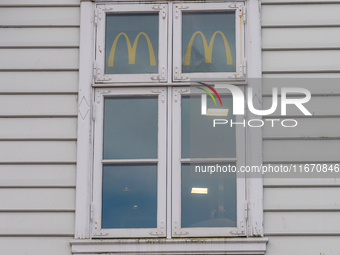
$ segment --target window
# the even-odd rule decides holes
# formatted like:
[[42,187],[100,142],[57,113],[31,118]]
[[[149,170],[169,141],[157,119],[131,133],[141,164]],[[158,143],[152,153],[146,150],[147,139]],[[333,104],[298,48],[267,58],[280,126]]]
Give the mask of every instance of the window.
[[[216,250],[245,254],[265,254],[266,238],[250,238],[263,235],[262,220],[262,182],[237,173],[209,178],[203,177],[196,171],[212,167],[237,167],[248,164],[261,163],[261,133],[249,130],[240,125],[227,129],[218,126],[210,133],[213,122],[212,112],[216,113],[215,96],[207,97],[213,91],[194,81],[206,81],[217,90],[223,109],[216,109],[235,122],[241,122],[249,117],[232,115],[233,99],[230,91],[217,88],[218,82],[227,82],[241,87],[252,86],[257,88],[256,93],[260,93],[260,86],[247,80],[249,74],[262,75],[256,71],[261,64],[257,57],[260,49],[258,29],[246,32],[249,23],[258,25],[257,5],[249,2],[158,2],[150,3],[132,2],[120,4],[118,0],[105,3],[81,2],[81,32],[79,91],[79,113],[77,181],[76,230],[75,239],[71,241],[73,253],[98,254],[102,252],[117,252],[137,254],[141,252],[206,253]],[[197,242],[196,237],[206,237],[199,248],[193,248],[192,243]],[[239,239],[214,239],[214,237],[244,237]],[[253,16],[246,17],[246,6],[252,10]],[[247,45],[251,39],[255,42],[251,50]]]
[[[214,116],[201,116],[201,97],[206,95],[193,87],[184,89],[173,88],[173,128],[172,175],[173,179],[172,206],[172,233],[174,237],[226,236],[245,235],[245,217],[244,213],[245,193],[245,176],[232,172],[213,175],[207,173],[212,166],[215,172],[218,168],[244,165],[244,129],[234,126],[230,128],[220,127],[213,128],[213,122]],[[228,118],[241,122],[242,117],[236,117],[232,115],[233,100],[230,94],[220,94],[224,108],[230,111]],[[216,109],[213,101],[210,97],[207,101],[208,109]]]
[[218,79],[244,79],[244,70],[245,66],[244,51],[244,3],[211,3],[207,4],[197,3],[186,3],[184,4],[175,4],[173,24],[174,28],[174,49],[173,54],[174,74],[173,81],[180,81],[192,79],[207,79],[211,80]]
[[165,4],[160,5],[146,4],[111,5],[98,5],[96,20],[97,22],[97,35],[96,62],[97,66],[96,75],[96,82],[100,83],[125,82],[165,82],[167,73],[166,69],[167,61],[167,22],[166,15],[168,6]]
[[[144,88],[136,88],[132,89],[116,88],[108,91],[96,89],[96,113],[94,147],[94,214],[93,237],[147,237],[155,235],[160,236],[166,236],[165,228],[166,210],[166,116],[165,88]],[[158,234],[158,229],[165,229]]]

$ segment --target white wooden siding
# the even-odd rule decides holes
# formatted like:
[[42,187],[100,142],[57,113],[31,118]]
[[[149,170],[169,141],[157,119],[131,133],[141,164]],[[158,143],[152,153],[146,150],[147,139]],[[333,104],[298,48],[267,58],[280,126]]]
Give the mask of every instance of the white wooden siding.
[[32,210],[41,211],[74,211],[75,207],[75,190],[72,188],[25,188],[25,192],[20,188],[0,188],[0,212],[7,211],[28,211]]
[[6,61],[0,61],[0,70],[53,70],[78,70],[78,49],[0,49],[0,59],[6,59]]
[[[309,102],[303,104],[308,111],[314,116],[331,115],[335,115],[340,116],[340,103],[339,96],[327,95],[329,96],[312,96]],[[286,107],[286,111],[287,115],[301,116],[305,116],[301,111],[301,110],[294,105],[288,104]],[[263,109],[269,109],[272,105],[272,97],[263,97]],[[277,115],[275,116],[281,115],[281,103],[278,103],[277,110],[271,115]],[[293,98],[303,98],[305,94],[301,94],[302,95]]]
[[65,71],[67,72],[59,71],[53,72],[49,71],[39,72],[33,71],[35,72],[15,72],[12,71],[8,72],[0,72],[1,82],[3,85],[0,89],[1,93],[77,93],[78,87],[78,71]]
[[76,140],[77,122],[76,118],[14,118],[0,118],[0,139],[7,140],[34,139],[41,140],[50,140],[48,139],[63,140],[67,139],[70,140]]
[[340,230],[339,212],[279,212],[264,212],[264,229],[265,235],[277,235],[279,234],[286,235],[303,234],[301,235],[315,234],[329,234],[340,235]]
[[[304,106],[315,116],[302,118],[294,117],[299,123],[296,128],[283,128],[279,126],[272,128],[268,125],[263,128],[263,156],[264,162],[288,165],[292,162],[301,162],[310,163],[317,162],[329,164],[333,162],[339,163],[340,157],[340,121],[339,117],[340,101],[339,95],[340,91],[339,80],[333,78],[340,78],[340,39],[339,35],[340,19],[340,0],[327,1],[315,0],[262,0],[262,37],[263,59],[263,108],[267,110],[271,103],[272,87],[305,87],[312,93],[312,100]],[[340,249],[338,238],[340,226],[338,219],[340,215],[340,178],[321,178],[316,178],[264,178],[264,223],[265,235],[269,237],[269,241],[266,254],[271,255],[302,254],[337,254]],[[300,110],[288,107],[288,114],[297,114]],[[309,80],[295,79],[297,78],[310,78]],[[276,116],[282,119],[277,111]],[[284,78],[279,80],[271,78]]]
[[340,72],[336,71],[330,71],[324,72],[320,71],[310,72],[302,73],[304,72],[296,73],[263,73],[263,78],[340,78]]
[[30,237],[24,236],[26,237],[0,237],[0,245],[2,253],[8,255],[47,255],[45,254],[52,255],[71,255],[70,246],[69,241],[70,237],[60,237],[56,236],[50,237]]
[[267,211],[294,210],[340,210],[340,188],[329,187],[313,188],[315,187],[305,188],[306,187],[300,188],[295,187],[293,188],[266,188],[264,192],[264,210]]
[[78,52],[79,42],[79,0],[1,0],[0,5],[0,56],[2,60],[0,64],[0,170],[0,241],[1,253],[11,255],[23,254],[30,255],[71,255],[69,240],[74,234],[76,148],[78,72],[79,60]]
[[16,235],[20,236],[25,235],[42,235],[40,236],[46,235],[71,236],[74,231],[74,213],[70,212],[0,212],[0,235]]
[[54,8],[46,7],[39,7],[21,8],[17,7],[13,8],[5,7],[0,9],[0,26],[8,26],[6,27],[15,26],[23,27],[32,26],[79,26],[79,7],[52,7]]
[[264,178],[264,186],[265,188],[282,187],[333,187],[340,187],[340,178]]
[[340,25],[340,4],[327,4],[323,5],[307,4],[301,5],[262,5],[262,25],[265,26],[305,26],[318,25],[316,26],[325,25]]
[[[294,77],[290,77],[290,79],[280,78],[266,78],[265,76],[262,82],[263,90],[263,96],[271,96],[273,87],[278,88],[278,93],[281,94],[281,87],[296,87],[308,89],[312,93],[313,98],[318,95],[329,95],[340,94],[340,86],[338,86],[339,82],[339,79],[331,78],[316,78],[307,77],[312,75],[313,74],[304,74],[307,78],[303,79]],[[291,76],[293,74],[284,74]]]
[[0,164],[0,188],[8,187],[13,188],[21,188],[20,190],[23,194],[25,191],[25,187],[29,188],[32,187],[52,188],[57,187],[75,188],[75,164],[31,164],[27,165],[23,164],[17,165],[19,164]]
[[264,154],[263,159],[266,162],[330,162],[328,161],[335,162],[339,160],[340,154],[340,144],[339,140],[301,140],[297,141],[293,140],[265,140],[263,143]]
[[297,50],[295,49],[317,48],[321,48],[326,49],[335,47],[336,48],[340,48],[340,27],[331,27],[321,28],[314,27],[310,28],[297,28],[293,29],[289,28],[275,29],[277,28],[265,28],[262,30],[263,50],[286,49],[290,49]]
[[69,28],[53,27],[51,28],[4,28],[0,30],[0,36],[1,40],[0,43],[0,47],[39,47],[79,47],[79,28]]
[[292,138],[300,139],[317,138],[323,139],[336,138],[334,137],[340,138],[340,118],[301,118],[295,120],[299,121],[297,126],[293,128],[286,128],[279,124],[274,126],[274,128],[269,125],[264,125],[263,130],[263,138],[267,140],[273,138],[291,139]]
[[45,115],[52,116],[77,116],[77,95],[0,95],[0,116],[40,116],[38,115],[47,116]]
[[289,254],[308,255],[321,255],[337,254],[340,248],[339,236],[322,236],[281,236],[279,237],[275,236],[271,236],[267,246],[267,250],[266,254],[285,255]]
[[[311,72],[316,71],[340,70],[340,50],[309,50],[301,51],[295,50],[297,51],[263,51],[263,62],[265,63],[263,67],[263,72],[288,72],[307,71]],[[266,65],[266,63],[271,63],[271,65]]]
[[17,163],[27,162],[29,163],[34,162],[49,163],[53,162],[68,163],[75,163],[76,159],[76,141],[0,141],[0,163],[12,163],[19,162]]

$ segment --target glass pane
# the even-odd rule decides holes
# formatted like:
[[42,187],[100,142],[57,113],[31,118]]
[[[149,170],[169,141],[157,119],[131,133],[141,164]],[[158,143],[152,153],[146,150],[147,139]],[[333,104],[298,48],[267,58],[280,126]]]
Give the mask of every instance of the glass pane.
[[103,159],[128,159],[157,158],[158,126],[158,96],[141,96],[139,97],[105,97],[104,100],[103,155]]
[[[190,174],[190,164],[182,164],[181,191],[181,227],[185,228],[188,227],[192,228],[197,227],[236,227],[237,223],[236,204],[236,173],[227,174],[228,178],[207,178],[205,174],[202,173],[202,178],[199,177],[195,178]],[[219,165],[229,165],[236,166],[233,163],[219,163]],[[200,164],[201,168],[203,166],[215,165],[217,164]]]
[[235,34],[235,12],[229,12],[226,11],[222,12],[183,12],[182,17],[182,73],[203,72],[236,72],[236,57]]
[[[235,116],[232,115],[233,109],[233,101],[231,96],[225,96],[221,95],[221,100],[224,108],[229,110],[228,116],[221,117],[201,115],[201,96],[182,97],[181,106],[181,152],[182,158],[232,158],[236,157],[236,141],[235,124],[231,127],[228,125],[217,125],[213,128],[213,119],[228,119],[229,123],[232,119],[235,123]],[[207,99],[207,108],[214,108],[215,104],[209,96]]]
[[143,165],[103,165],[103,173],[102,204],[102,228],[157,228],[157,168],[156,164],[147,164]]
[[158,24],[159,22],[158,13],[143,13],[125,14],[106,14],[106,20],[105,43],[105,74],[130,74],[153,73],[158,73],[158,30],[159,29]]

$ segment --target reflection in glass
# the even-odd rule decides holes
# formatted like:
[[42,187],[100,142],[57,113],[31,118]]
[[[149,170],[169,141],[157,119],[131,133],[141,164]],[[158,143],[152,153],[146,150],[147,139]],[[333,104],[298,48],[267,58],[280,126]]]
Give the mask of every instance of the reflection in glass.
[[158,31],[159,29],[158,24],[159,22],[158,13],[124,13],[120,14],[106,14],[105,48],[105,74],[131,74],[154,73],[158,73],[158,45],[159,35]]
[[182,73],[203,72],[236,72],[236,57],[235,34],[235,12],[219,12],[182,12]]
[[[223,108],[229,109],[229,113],[227,117],[218,117],[201,115],[201,96],[193,95],[189,97],[182,97],[181,106],[181,141],[182,139],[181,150],[182,158],[232,158],[236,157],[236,141],[235,124],[232,128],[230,125],[217,125],[213,128],[213,119],[226,119],[230,122],[232,119],[235,123],[235,116],[232,115],[233,109],[233,104],[232,97],[220,95],[223,104]],[[216,107],[212,99],[208,97],[207,102],[207,107],[212,108]]]
[[156,164],[151,164],[135,165],[128,164],[124,165],[103,165],[102,192],[102,228],[157,228],[157,168]]
[[148,96],[140,97],[104,97],[104,116],[103,155],[103,159],[152,159],[157,158],[158,124],[158,96]]
[[[182,164],[181,191],[181,227],[185,228],[206,227],[236,227],[236,174],[228,174],[228,178],[193,178],[190,174],[190,164]],[[223,163],[218,164],[223,166]],[[236,164],[230,163],[232,165]]]

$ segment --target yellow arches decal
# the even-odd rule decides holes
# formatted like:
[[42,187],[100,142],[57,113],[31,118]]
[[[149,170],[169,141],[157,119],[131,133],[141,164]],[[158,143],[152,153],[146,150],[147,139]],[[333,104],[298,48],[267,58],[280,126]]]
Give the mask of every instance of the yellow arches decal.
[[224,42],[225,48],[226,53],[227,65],[232,65],[233,63],[231,52],[228,41],[227,40],[224,34],[220,31],[216,31],[211,38],[209,45],[208,45],[205,37],[201,31],[196,31],[192,36],[189,42],[185,55],[184,61],[184,65],[189,65],[190,61],[192,46],[194,39],[197,34],[200,34],[202,38],[204,47],[205,57],[205,63],[211,63],[212,61],[212,53],[213,45],[216,34],[220,34],[222,37]]
[[139,39],[140,35],[144,35],[147,41],[149,51],[150,61],[150,66],[154,66],[156,65],[156,61],[154,51],[150,40],[147,34],[143,32],[141,32],[137,35],[135,39],[132,47],[129,39],[125,32],[120,32],[116,37],[112,45],[111,50],[109,55],[108,64],[109,67],[112,67],[114,62],[114,58],[116,47],[118,40],[121,35],[124,35],[126,40],[128,50],[128,54],[129,64],[135,64],[135,60],[137,44]]

